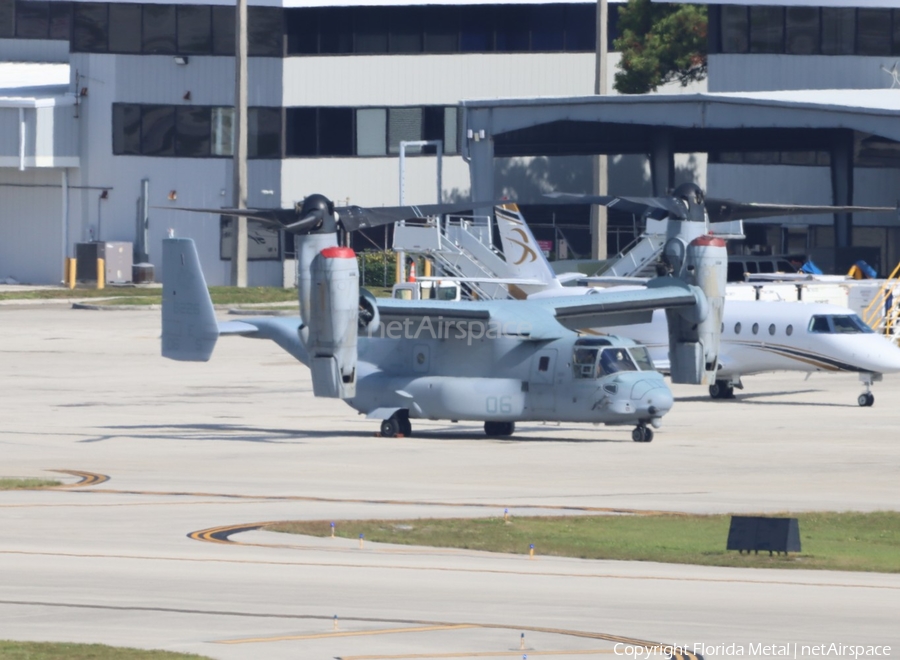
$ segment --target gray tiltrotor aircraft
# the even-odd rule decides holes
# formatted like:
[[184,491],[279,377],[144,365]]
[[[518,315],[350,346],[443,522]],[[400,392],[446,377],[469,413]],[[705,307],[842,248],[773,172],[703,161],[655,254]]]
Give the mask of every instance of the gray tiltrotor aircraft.
[[[648,442],[673,403],[673,396],[641,345],[616,337],[580,337],[578,329],[649,322],[654,309],[666,309],[669,322],[670,370],[673,383],[708,383],[715,379],[727,259],[723,240],[691,231],[669,237],[665,252],[670,272],[649,282],[645,290],[524,301],[511,300],[455,302],[378,299],[359,287],[358,266],[352,249],[338,246],[337,229],[348,231],[423,215],[452,212],[463,204],[363,209],[359,207],[335,208],[327,198],[313,194],[295,209],[269,211],[208,209],[218,214],[238,214],[273,223],[296,235],[300,318],[266,317],[217,323],[192,239],[170,238],[163,241],[162,355],[176,360],[207,361],[220,335],[234,334],[271,340],[310,368],[315,396],[341,398],[359,412],[380,420],[383,436],[410,435],[412,419],[481,420],[488,436],[512,435],[516,421],[555,421],[634,425],[633,441]],[[684,208],[685,228],[691,225],[692,196],[673,199]],[[468,208],[488,205],[468,202]]]

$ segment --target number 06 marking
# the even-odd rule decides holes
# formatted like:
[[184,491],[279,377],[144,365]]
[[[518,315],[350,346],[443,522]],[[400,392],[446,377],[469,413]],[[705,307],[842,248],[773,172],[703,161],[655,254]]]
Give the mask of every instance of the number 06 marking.
[[511,398],[511,396],[505,396],[499,397],[491,396],[486,398],[486,412],[490,414],[502,413],[505,414],[511,413],[513,408]]

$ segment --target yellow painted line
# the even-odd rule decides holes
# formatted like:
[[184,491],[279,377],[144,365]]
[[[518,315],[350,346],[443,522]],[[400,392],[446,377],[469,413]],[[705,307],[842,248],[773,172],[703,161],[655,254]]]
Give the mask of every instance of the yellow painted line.
[[66,489],[79,488],[96,485],[108,481],[110,477],[102,474],[76,470],[50,470],[50,471],[79,477],[80,481],[73,484],[66,484],[54,487],[54,489]]
[[467,629],[481,627],[473,624],[444,624],[440,625],[422,626],[403,628],[380,629],[353,631],[338,631],[301,635],[293,635],[259,638],[249,638],[217,641],[220,644],[239,644],[321,639],[345,637],[373,636],[378,635],[412,633]]
[[531,657],[544,656],[593,655],[612,654],[616,652],[612,649],[559,650],[540,650],[532,650],[472,652],[466,652],[431,654],[378,655],[339,656],[339,660],[427,660],[447,658],[477,658],[500,657],[521,657],[524,653]]

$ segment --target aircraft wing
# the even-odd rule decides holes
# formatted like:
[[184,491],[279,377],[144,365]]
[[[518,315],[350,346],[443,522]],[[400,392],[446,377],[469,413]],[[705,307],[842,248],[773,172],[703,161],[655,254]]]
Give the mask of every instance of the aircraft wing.
[[706,303],[699,300],[697,290],[674,281],[670,283],[664,281],[671,278],[658,278],[645,289],[622,291],[607,291],[589,296],[549,298],[534,300],[535,304],[545,306],[552,311],[557,322],[568,329],[575,330],[650,322],[655,309],[684,308]]
[[566,296],[523,301],[508,300],[451,302],[426,300],[410,301],[391,299],[377,299],[383,331],[393,338],[437,337],[438,328],[451,328],[450,334],[444,333],[439,336],[463,338],[469,332],[491,337],[511,336],[538,341],[561,338],[564,333],[563,328],[573,330],[650,322],[654,309],[691,307],[699,304],[705,308],[705,299],[700,299],[698,289],[668,278],[658,278],[648,283],[647,288],[625,291],[607,291],[589,296]]
[[409,301],[394,299],[378,298],[378,309],[384,335],[395,338],[466,338],[512,336],[522,339],[540,341],[561,338],[565,333],[549,308],[535,305],[526,301],[474,301],[452,302],[427,300]]
[[533,285],[537,286],[546,284],[541,280],[525,278],[502,278],[486,276],[481,277],[466,277],[444,276],[417,276],[417,281],[455,282],[459,283],[474,282],[479,282],[495,284],[528,285]]

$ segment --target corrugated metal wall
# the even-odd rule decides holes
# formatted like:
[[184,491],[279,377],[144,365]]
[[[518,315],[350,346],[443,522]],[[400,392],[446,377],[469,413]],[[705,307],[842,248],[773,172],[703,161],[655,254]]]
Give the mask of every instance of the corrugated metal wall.
[[712,92],[763,91],[809,89],[876,89],[891,88],[892,76],[880,69],[883,65],[888,71],[896,61],[895,57],[833,56],[758,54],[720,54],[708,56],[709,74],[708,90]]
[[60,170],[32,169],[21,172],[3,167],[0,171],[0,274],[0,282],[10,277],[21,283],[55,283],[61,281],[63,266],[62,243],[62,176]]

